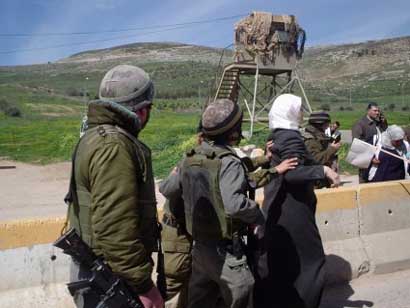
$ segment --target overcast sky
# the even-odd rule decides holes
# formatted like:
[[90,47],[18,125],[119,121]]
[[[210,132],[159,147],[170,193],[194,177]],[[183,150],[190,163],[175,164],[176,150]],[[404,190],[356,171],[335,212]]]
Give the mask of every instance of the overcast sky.
[[[223,47],[232,43],[233,33],[233,25],[240,17],[206,23],[196,23],[183,26],[154,27],[159,26],[210,20],[249,13],[254,10],[268,11],[277,14],[293,14],[297,16],[300,25],[307,31],[307,46],[358,42],[368,40],[410,35],[410,0],[295,0],[291,1],[245,0],[208,0],[204,1],[158,0],[0,0],[0,65],[14,65],[44,63],[57,60],[82,51],[105,48],[129,43],[143,42],[170,41],[218,47]],[[72,35],[79,32],[93,32],[92,34]],[[136,28],[132,31],[120,31]]]

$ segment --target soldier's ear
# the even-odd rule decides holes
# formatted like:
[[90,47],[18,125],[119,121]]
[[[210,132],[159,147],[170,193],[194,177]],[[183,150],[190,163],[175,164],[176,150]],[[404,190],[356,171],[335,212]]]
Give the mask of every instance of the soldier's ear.
[[139,118],[143,126],[148,122],[149,118],[150,108],[145,107],[140,109],[139,109],[135,111],[135,113]]

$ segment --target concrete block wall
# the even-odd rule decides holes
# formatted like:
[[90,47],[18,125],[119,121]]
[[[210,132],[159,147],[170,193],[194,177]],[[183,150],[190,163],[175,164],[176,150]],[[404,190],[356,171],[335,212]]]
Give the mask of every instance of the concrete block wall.
[[[41,244],[37,245],[4,250],[0,252],[0,262],[2,280],[0,278],[0,307],[74,307],[72,299],[67,290],[65,284],[68,280],[69,274],[69,258],[56,249],[49,244]],[[55,255],[56,259],[53,262],[50,257]]]
[[0,307],[46,307],[65,308],[74,307],[72,299],[67,290],[65,284],[69,278],[69,257],[61,253],[61,251],[50,244],[58,237],[64,224],[65,218],[61,217],[53,219],[0,222],[0,271],[2,279],[0,279]]
[[315,192],[318,198],[317,217],[317,224],[321,234],[327,256],[328,278],[328,283],[336,283],[356,278],[367,273],[381,274],[410,268],[410,244],[409,240],[410,232],[410,181],[395,181],[379,183],[364,184],[349,188],[345,188],[322,190]]
[[58,217],[56,218],[24,220],[10,221],[0,222],[0,251],[15,248],[55,242],[61,232],[65,221],[65,217]]
[[364,273],[369,271],[370,262],[366,251],[360,238],[360,221],[358,204],[357,200],[358,192],[356,187],[345,188],[320,190],[316,192],[318,200],[316,217],[318,226],[327,256],[327,278],[327,283],[332,284],[350,280],[358,277]]
[[371,261],[373,273],[387,273],[404,269],[410,267],[410,196],[409,183],[399,182],[389,182],[385,183],[370,184],[360,187],[360,193],[358,198],[360,218],[360,236]]

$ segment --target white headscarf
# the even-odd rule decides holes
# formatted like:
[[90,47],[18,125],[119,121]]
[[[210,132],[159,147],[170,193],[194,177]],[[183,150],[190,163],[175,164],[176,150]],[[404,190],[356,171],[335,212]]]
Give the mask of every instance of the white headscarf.
[[392,145],[392,141],[402,140],[403,139],[405,135],[404,130],[400,127],[396,125],[390,125],[381,135],[381,142],[382,146],[390,149],[394,149],[394,146]]
[[282,94],[276,98],[270,110],[269,115],[269,128],[272,130],[277,128],[297,130],[299,129],[299,125],[301,108],[302,102],[301,98],[292,94]]

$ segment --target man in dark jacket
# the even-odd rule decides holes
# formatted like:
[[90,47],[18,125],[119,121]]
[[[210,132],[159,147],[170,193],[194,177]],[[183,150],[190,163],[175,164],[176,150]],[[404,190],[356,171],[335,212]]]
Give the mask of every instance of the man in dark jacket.
[[[375,145],[379,144],[380,140],[381,134],[387,127],[387,122],[385,118],[381,114],[380,109],[375,101],[368,104],[367,110],[367,114],[363,118],[356,122],[352,129],[352,138],[357,138],[366,142],[370,144]],[[368,173],[367,169],[359,169],[359,183],[363,183],[368,182]]]
[[[125,279],[146,307],[163,307],[163,301],[151,278],[153,263],[150,254],[155,250],[158,233],[156,201],[150,149],[138,139],[138,135],[148,122],[154,93],[153,84],[148,74],[138,67],[127,65],[119,65],[107,72],[100,85],[99,100],[90,102],[87,115],[88,119],[88,127],[78,144],[73,159],[73,171],[70,191],[74,197],[69,207],[69,218],[71,226],[75,228],[85,242],[92,247],[93,251],[110,265],[114,273]],[[91,290],[76,293],[74,297],[77,307],[96,307],[99,301],[98,296]],[[76,281],[90,275],[88,270],[73,263],[71,280]]]

